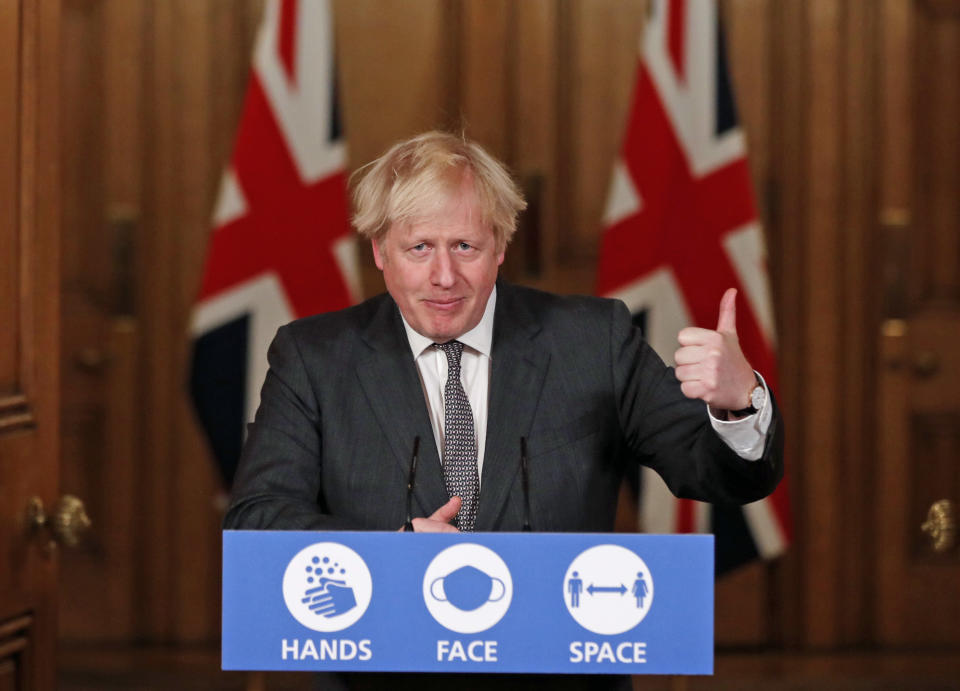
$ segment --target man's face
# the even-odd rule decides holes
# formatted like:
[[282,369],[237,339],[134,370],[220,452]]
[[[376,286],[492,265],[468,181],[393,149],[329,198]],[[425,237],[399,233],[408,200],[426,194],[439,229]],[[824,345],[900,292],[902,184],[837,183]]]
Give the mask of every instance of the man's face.
[[381,241],[372,243],[376,266],[382,270],[387,289],[412,328],[422,335],[438,343],[458,338],[479,323],[496,280],[499,266],[504,261],[504,251],[497,252],[493,230],[482,224],[476,207],[469,177],[465,177],[458,193],[452,196],[435,215],[426,220],[405,224],[395,224],[390,227]]

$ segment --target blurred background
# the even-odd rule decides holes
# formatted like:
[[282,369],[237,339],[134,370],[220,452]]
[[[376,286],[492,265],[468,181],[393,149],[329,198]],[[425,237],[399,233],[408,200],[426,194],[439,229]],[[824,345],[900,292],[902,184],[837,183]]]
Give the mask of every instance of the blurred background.
[[[221,178],[234,150],[263,0],[0,0],[0,528],[0,689],[310,688],[307,676],[219,673],[221,478],[187,393],[191,313],[200,288]],[[716,598],[717,675],[712,679],[642,679],[637,688],[960,688],[960,550],[937,545],[922,528],[935,501],[960,497],[960,0],[726,0],[721,2],[730,72],[764,234],[777,339],[778,397],[787,425],[787,467],[794,536],[782,558],[745,564],[718,580]],[[396,140],[433,127],[463,131],[510,165],[532,203],[502,270],[510,280],[561,292],[594,293],[607,190],[627,125],[647,7],[643,0],[334,0],[333,7],[340,115],[347,142],[347,170],[369,161]],[[66,494],[80,498],[93,524],[74,549],[53,517],[78,515],[57,501]],[[359,246],[359,292],[369,297],[384,289],[367,247]]]

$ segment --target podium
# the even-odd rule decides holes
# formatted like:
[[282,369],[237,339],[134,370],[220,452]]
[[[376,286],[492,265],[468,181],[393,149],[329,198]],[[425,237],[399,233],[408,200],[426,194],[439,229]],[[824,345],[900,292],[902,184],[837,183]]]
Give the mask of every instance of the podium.
[[517,533],[434,534],[367,532],[227,531],[223,532],[223,595],[222,666],[224,670],[611,674],[711,674],[713,670],[714,543],[712,535],[676,535]]

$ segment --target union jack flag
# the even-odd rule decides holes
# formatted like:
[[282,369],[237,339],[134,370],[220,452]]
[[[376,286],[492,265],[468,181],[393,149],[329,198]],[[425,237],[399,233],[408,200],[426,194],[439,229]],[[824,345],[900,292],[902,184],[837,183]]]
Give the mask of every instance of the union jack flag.
[[256,42],[253,64],[231,162],[223,175],[200,292],[192,314],[193,352],[190,385],[198,416],[205,430],[227,486],[231,485],[243,442],[245,423],[251,420],[259,404],[259,390],[267,371],[266,351],[278,327],[298,317],[345,307],[358,299],[359,272],[348,220],[345,171],[346,147],[338,113],[332,15],[329,0],[269,0]]
[[[604,220],[604,230],[598,274],[598,293],[624,300],[652,346],[666,362],[672,362],[678,332],[689,324],[714,329],[721,294],[732,285],[747,304],[739,306],[737,330],[743,352],[774,392],[777,388],[774,323],[767,276],[764,241],[753,196],[744,132],[739,125],[727,69],[722,29],[715,0],[653,0],[643,37],[637,78],[626,134],[614,168]],[[674,498],[656,473],[644,468],[640,484],[640,525],[646,532],[715,532],[717,548],[717,570],[719,574],[757,557],[772,558],[783,552],[790,540],[791,526],[786,483],[782,481],[772,496],[736,510]]]

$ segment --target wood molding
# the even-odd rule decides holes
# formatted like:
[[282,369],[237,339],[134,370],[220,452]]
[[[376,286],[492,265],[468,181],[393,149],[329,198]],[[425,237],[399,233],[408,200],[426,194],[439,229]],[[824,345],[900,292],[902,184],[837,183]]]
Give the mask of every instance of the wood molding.
[[19,234],[21,230],[18,213],[20,204],[18,181],[20,161],[21,97],[21,84],[20,77],[22,53],[22,45],[20,32],[22,4],[17,1],[0,4],[0,104],[0,168],[0,297],[0,324],[9,325],[0,331],[0,393],[7,394],[17,393],[20,389],[19,374],[20,340],[22,336],[19,313],[20,273]]
[[0,398],[0,434],[35,426],[36,422],[34,414],[29,405],[27,397],[22,395],[12,395]]
[[[875,504],[873,478],[875,457],[876,381],[872,374],[877,368],[878,353],[873,346],[880,327],[880,305],[873,279],[880,261],[875,229],[878,122],[878,81],[879,23],[876,9],[865,3],[849,2],[843,5],[842,29],[845,45],[842,61],[843,114],[841,120],[844,140],[842,166],[844,203],[838,221],[842,261],[841,306],[842,369],[845,382],[840,404],[843,412],[841,446],[841,485],[861,487],[859,492],[840,491],[837,499],[842,511],[840,534],[840,596],[839,643],[854,646],[873,639],[872,603],[875,594],[873,528],[869,517]],[[845,545],[860,545],[861,549],[844,549]]]
[[775,125],[771,133],[771,181],[767,188],[775,197],[770,223],[770,263],[777,319],[779,367],[781,383],[780,399],[787,430],[798,430],[786,436],[786,472],[792,487],[792,506],[794,522],[794,545],[784,558],[779,588],[784,597],[784,617],[780,623],[782,639],[786,645],[798,647],[804,645],[805,573],[806,516],[807,478],[806,466],[802,461],[806,452],[806,438],[801,410],[804,392],[804,352],[801,345],[806,325],[802,292],[806,268],[804,233],[808,208],[805,202],[808,178],[803,162],[804,153],[807,149],[807,121],[802,111],[807,98],[809,76],[805,63],[806,42],[809,31],[803,3],[774,2],[772,10],[773,34],[771,81],[770,119]]

